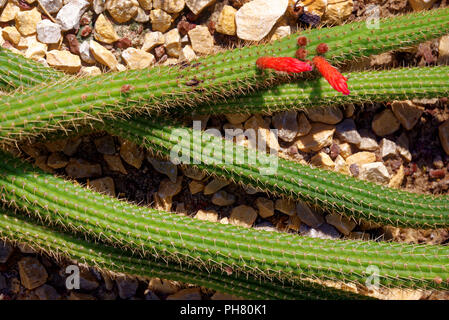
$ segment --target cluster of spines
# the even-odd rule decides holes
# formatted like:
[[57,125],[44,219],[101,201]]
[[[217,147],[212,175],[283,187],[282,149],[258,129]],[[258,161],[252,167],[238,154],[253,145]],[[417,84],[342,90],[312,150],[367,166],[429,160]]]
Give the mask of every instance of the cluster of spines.
[[376,265],[381,269],[380,284],[389,287],[402,287],[446,289],[449,285],[447,268],[449,263],[448,248],[443,246],[422,246],[347,240],[323,240],[212,223],[132,205],[94,192],[43,172],[2,152],[0,158],[0,186],[2,201],[46,222],[89,236],[113,245],[159,259],[163,259],[172,264],[199,266],[205,270],[209,268],[228,269],[251,276],[261,275],[282,281],[303,282],[306,277],[364,284],[367,276],[367,268],[371,265]]
[[[244,93],[271,83],[280,78],[271,73],[262,73],[258,71],[255,62],[259,56],[295,56],[297,34],[269,44],[236,49],[199,59],[190,63],[183,63],[175,67],[157,67],[147,70],[138,70],[107,74],[87,79],[78,79],[73,81],[55,82],[30,90],[19,97],[15,96],[4,98],[0,107],[0,139],[7,142],[14,141],[62,128],[66,129],[116,115],[128,115],[132,112],[155,112],[171,107],[191,105],[223,98],[229,98],[236,94]],[[332,52],[327,58],[333,64],[346,60],[399,48],[437,37],[446,33],[449,17],[449,9],[442,9],[424,13],[419,13],[382,20],[380,29],[368,29],[364,21],[327,29],[308,30],[301,33],[310,40],[309,46],[314,48],[325,39]],[[122,86],[128,86],[133,89],[123,93]],[[412,19],[412,23],[405,21]]]

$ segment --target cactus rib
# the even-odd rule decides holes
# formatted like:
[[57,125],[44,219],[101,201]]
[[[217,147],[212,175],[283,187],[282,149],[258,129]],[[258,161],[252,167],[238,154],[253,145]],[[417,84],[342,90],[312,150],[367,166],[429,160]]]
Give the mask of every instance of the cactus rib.
[[123,273],[144,278],[156,277],[204,286],[215,290],[249,299],[362,299],[367,297],[364,296],[311,283],[307,286],[303,285],[292,286],[287,283],[283,283],[276,281],[266,281],[248,278],[236,275],[226,275],[218,271],[200,272],[197,269],[166,264],[165,262],[151,259],[143,259],[104,245],[100,243],[95,243],[80,239],[68,234],[49,229],[35,221],[29,222],[21,215],[4,210],[0,215],[0,239],[21,244],[26,244],[40,252],[44,252],[58,260],[62,258],[93,267],[99,270],[109,273]]
[[[255,65],[256,59],[261,56],[293,56],[296,49],[295,34],[272,43],[235,49],[199,59],[191,63],[186,63],[173,67],[158,67],[148,70],[128,71],[97,76],[87,79],[59,81],[37,87],[20,96],[5,97],[0,108],[0,138],[3,142],[14,141],[62,128],[65,129],[116,115],[127,115],[131,112],[158,111],[170,107],[190,105],[225,98],[270,84],[280,78],[271,72],[261,72]],[[369,29],[363,21],[326,29],[310,29],[300,33],[310,39],[309,53],[322,41],[326,41],[331,49],[327,58],[334,64],[346,60],[416,44],[445,34],[449,26],[449,8],[395,17],[382,20],[380,29]],[[125,93],[121,92],[122,85],[129,85],[132,89]],[[195,84],[191,85],[193,79]]]
[[[230,268],[236,272],[253,276],[262,275],[283,281],[301,282],[316,278],[364,284],[368,266],[375,265],[380,268],[380,284],[384,286],[422,288],[448,289],[449,285],[449,250],[448,246],[410,245],[365,241],[312,239],[289,234],[282,234],[208,222],[137,206],[99,194],[43,172],[0,151],[0,186],[2,201],[50,223],[85,234],[108,243],[158,258],[162,258],[173,264],[194,265],[204,268],[218,268],[222,270]],[[73,195],[78,200],[74,204]]]

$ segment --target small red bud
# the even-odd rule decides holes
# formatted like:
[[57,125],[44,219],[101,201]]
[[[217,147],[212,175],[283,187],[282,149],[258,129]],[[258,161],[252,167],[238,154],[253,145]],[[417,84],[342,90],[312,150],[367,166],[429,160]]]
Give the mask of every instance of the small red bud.
[[318,54],[326,54],[324,53],[328,52],[329,48],[327,44],[326,43],[322,43],[317,46],[316,50]]
[[308,53],[307,50],[303,49],[304,48],[299,48],[296,52],[296,57],[300,60],[305,60],[305,57],[306,59]]
[[297,42],[298,45],[302,47],[307,45],[308,43],[308,39],[306,37],[302,36],[300,37],[298,37]]

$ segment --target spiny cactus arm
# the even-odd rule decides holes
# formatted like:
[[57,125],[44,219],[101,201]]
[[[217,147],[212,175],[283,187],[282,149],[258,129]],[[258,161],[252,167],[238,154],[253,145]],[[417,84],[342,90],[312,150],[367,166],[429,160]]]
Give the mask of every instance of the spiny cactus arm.
[[365,296],[312,283],[307,286],[300,284],[293,286],[288,283],[249,278],[235,274],[230,275],[214,270],[207,272],[192,268],[173,265],[168,264],[162,261],[134,256],[129,253],[109,247],[103,244],[87,241],[62,232],[49,229],[35,220],[31,222],[20,214],[15,214],[9,210],[3,210],[0,214],[0,240],[21,244],[25,244],[33,248],[38,252],[43,252],[59,260],[65,259],[95,268],[100,271],[116,274],[121,273],[144,278],[151,278],[155,277],[203,286],[222,292],[249,299],[358,299],[367,299]]
[[[193,142],[194,130],[180,125],[171,124],[160,119],[154,120],[134,117],[129,120],[107,121],[103,128],[113,134],[130,140],[152,151],[157,155],[169,159],[173,151],[181,149],[183,157],[187,155],[186,162],[213,175],[280,196],[304,201],[313,206],[317,205],[329,211],[335,211],[357,220],[363,219],[386,225],[420,228],[443,228],[449,226],[449,196],[436,196],[417,194],[389,188],[331,171],[314,168],[270,155],[266,155],[256,150],[236,145],[229,141],[204,133],[196,132],[197,139]],[[211,150],[221,150],[211,155],[204,153],[207,148]],[[274,169],[271,174],[266,174],[263,168],[270,168]],[[244,156],[240,162],[236,158]]]
[[448,246],[409,245],[394,243],[380,243],[369,241],[335,240],[324,240],[208,222],[137,206],[94,192],[32,167],[28,164],[0,151],[0,193],[2,201],[46,222],[79,232],[114,245],[183,266],[192,265],[203,268],[217,268],[251,276],[260,275],[282,281],[301,282],[317,279],[358,283],[364,285],[369,274],[368,267],[374,265],[380,269],[379,281],[382,286],[395,287],[430,288],[444,290],[449,288],[449,250]]
[[[274,73],[258,70],[254,62],[261,56],[294,56],[297,33],[269,44],[240,48],[220,53],[176,66],[156,67],[151,69],[130,71],[101,75],[86,79],[80,79],[53,83],[36,87],[23,95],[4,98],[0,107],[0,140],[4,142],[12,142],[58,129],[65,129],[116,115],[127,115],[132,112],[158,111],[170,107],[191,105],[233,96],[266,85],[279,78]],[[326,41],[331,49],[327,57],[332,63],[416,44],[445,34],[449,26],[449,8],[445,8],[381,20],[379,29],[368,29],[364,21],[331,28],[305,30],[300,33],[311,39],[308,48],[311,53],[320,42]],[[124,86],[130,89],[124,91]]]

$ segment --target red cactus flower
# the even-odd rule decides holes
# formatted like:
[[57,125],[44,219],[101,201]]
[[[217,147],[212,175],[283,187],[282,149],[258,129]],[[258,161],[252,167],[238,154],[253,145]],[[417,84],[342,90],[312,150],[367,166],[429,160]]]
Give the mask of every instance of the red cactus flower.
[[288,57],[262,57],[257,59],[256,64],[259,68],[264,69],[273,69],[277,71],[285,72],[290,73],[299,73],[308,71],[312,71],[312,66],[304,62],[294,58]]
[[344,95],[349,95],[350,93],[347,83],[348,79],[345,77],[324,58],[319,56],[317,56],[312,59],[314,65],[334,89],[340,92]]

